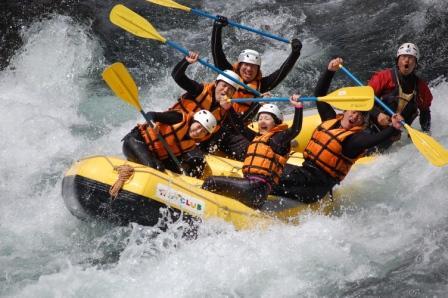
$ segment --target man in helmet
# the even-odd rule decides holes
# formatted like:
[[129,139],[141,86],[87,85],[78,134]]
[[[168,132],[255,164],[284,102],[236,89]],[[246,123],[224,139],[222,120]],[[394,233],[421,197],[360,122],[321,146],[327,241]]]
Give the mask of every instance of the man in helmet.
[[[322,123],[317,127],[303,152],[304,160],[302,166],[286,165],[278,184],[273,188],[273,194],[293,198],[306,203],[316,202],[330,192],[335,185],[340,183],[348,173],[352,165],[365,153],[366,149],[373,147],[393,136],[400,133],[402,117],[397,113],[391,119],[391,125],[375,135],[365,131],[365,125],[368,119],[368,112],[354,111],[345,111],[339,114],[327,103],[318,100],[317,107]],[[333,76],[343,62],[342,58],[335,58],[330,61],[326,70],[322,75],[317,84],[315,90],[315,97],[325,96],[330,86]],[[298,97],[294,94],[293,98]]]
[[265,201],[273,186],[278,183],[280,177],[289,155],[292,140],[298,135],[301,129],[303,116],[302,104],[295,100],[291,100],[291,104],[295,107],[295,111],[293,123],[289,129],[286,124],[282,124],[283,119],[283,115],[277,106],[272,104],[266,104],[261,107],[258,112],[258,122],[259,134],[245,127],[242,121],[239,124],[250,144],[247,149],[242,170],[245,178],[217,176],[210,176],[204,182],[202,188],[213,192],[234,198],[253,208],[260,208]]
[[129,133],[123,138],[123,152],[127,159],[162,171],[166,168],[176,172],[180,172],[178,166],[172,159],[164,146],[157,136],[159,135],[164,139],[172,153],[176,156],[181,164],[182,170],[188,175],[196,177],[201,177],[205,164],[205,160],[201,151],[196,148],[197,141],[206,136],[212,134],[216,127],[217,122],[212,113],[206,110],[200,110],[195,113],[189,113],[179,110],[172,110],[164,112],[150,112],[148,113],[155,123],[154,128],[151,128],[147,123],[143,124],[139,124]]
[[[261,65],[261,55],[257,51],[250,49],[243,50],[239,55],[237,61],[233,64],[228,61],[223,51],[222,42],[222,28],[227,25],[227,19],[222,16],[218,16],[218,18],[214,23],[211,42],[212,52],[214,63],[218,68],[233,70],[242,78],[244,83],[263,94],[275,88],[287,75],[292,69],[299,57],[302,46],[301,42],[297,39],[292,39],[291,44],[291,53],[281,66],[275,71],[267,76],[262,76]],[[239,134],[231,126],[227,128],[227,133],[223,134],[223,141],[236,158],[241,160],[244,156],[245,151],[248,145],[243,137]],[[260,105],[258,102],[247,102],[245,103],[233,103],[233,108],[238,114],[242,115],[247,125],[256,113]],[[235,98],[248,98],[255,97],[255,95],[241,87],[233,96]]]
[[[230,70],[223,71],[227,76],[219,74],[214,82],[202,84],[191,79],[186,76],[185,71],[190,64],[196,63],[199,58],[198,53],[192,51],[188,56],[181,60],[175,67],[172,72],[172,76],[176,83],[186,91],[170,109],[181,109],[187,112],[195,112],[202,109],[208,110],[214,115],[217,120],[217,126],[214,133],[218,133],[221,127],[221,123],[226,117],[232,104],[228,101],[238,89],[239,85],[234,81],[229,78],[230,77],[238,81],[242,80],[237,74]],[[213,135],[209,134],[199,142],[204,143]]]
[[[430,106],[433,97],[426,82],[420,79],[415,73],[420,57],[419,49],[414,43],[404,43],[398,49],[396,55],[396,65],[391,69],[385,69],[374,74],[369,81],[369,85],[374,89],[375,95],[379,97],[394,111],[401,114],[407,124],[411,124],[418,114],[422,131],[430,132],[431,122]],[[390,125],[391,118],[377,103],[371,113],[372,125],[372,130],[379,131]],[[377,147],[381,151],[387,149],[394,141],[398,140],[400,136],[388,140]]]

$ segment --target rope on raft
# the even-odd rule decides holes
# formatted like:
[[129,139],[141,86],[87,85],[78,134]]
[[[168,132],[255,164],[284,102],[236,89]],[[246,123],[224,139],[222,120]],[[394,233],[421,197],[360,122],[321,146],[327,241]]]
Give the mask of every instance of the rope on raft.
[[117,181],[113,184],[109,190],[109,194],[111,195],[112,199],[115,199],[118,195],[119,192],[125,183],[131,178],[134,173],[135,172],[133,167],[129,165],[125,164],[124,165],[116,166],[115,165],[114,170],[118,172],[118,176]]

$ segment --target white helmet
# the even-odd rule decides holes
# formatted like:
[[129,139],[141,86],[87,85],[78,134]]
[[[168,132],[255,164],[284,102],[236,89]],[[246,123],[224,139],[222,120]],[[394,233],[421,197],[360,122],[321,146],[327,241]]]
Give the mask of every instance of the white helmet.
[[418,61],[420,57],[419,49],[415,44],[411,43],[404,43],[398,48],[396,56],[397,58],[401,55],[409,55],[414,56]]
[[213,132],[217,125],[217,122],[215,117],[210,111],[206,110],[200,110],[194,114],[193,120],[199,122],[210,134],[213,133]]
[[[239,84],[233,81],[227,77],[221,74],[219,74],[216,79],[216,81],[223,81],[229,84],[236,89],[237,89],[241,86]],[[236,80],[241,82],[241,79],[239,75],[234,72],[230,70],[224,70],[223,72]]]
[[261,64],[261,56],[257,51],[249,49],[246,49],[241,52],[238,58],[238,62],[242,63],[241,62],[253,64],[260,66]]
[[271,114],[276,117],[276,118],[282,122],[283,120],[283,114],[280,110],[277,105],[273,104],[265,104],[261,106],[257,114],[257,119],[260,113],[267,113]]

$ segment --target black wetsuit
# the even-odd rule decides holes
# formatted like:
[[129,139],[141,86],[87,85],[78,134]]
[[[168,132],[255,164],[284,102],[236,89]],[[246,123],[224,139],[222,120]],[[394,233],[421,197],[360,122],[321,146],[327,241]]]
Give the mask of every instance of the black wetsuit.
[[[219,131],[215,132],[211,138],[198,144],[198,146],[204,153],[212,153],[219,150],[226,154],[226,156],[239,160],[243,160],[249,141],[241,135],[242,142],[239,150],[234,153],[234,151],[226,145],[227,135],[231,134],[235,134],[241,130],[239,125],[237,129],[234,123],[241,123],[241,116],[236,113],[232,106],[226,111],[226,115],[222,115],[223,120],[220,124],[221,126]],[[192,80],[186,76],[185,71],[190,64],[186,59],[182,59],[175,67],[172,72],[172,77],[178,85],[187,92],[181,97],[193,100],[203,92],[204,85]],[[212,104],[210,109],[212,111],[220,107],[215,98],[214,92],[212,95]]]
[[[165,168],[178,173],[181,173],[176,163],[169,157],[163,160],[159,160],[154,153],[150,151],[141,134],[137,126],[123,138],[123,153],[129,161],[138,163],[163,171],[165,170]],[[196,148],[177,156],[183,170],[187,175],[197,177],[201,176],[205,166],[205,159],[203,153],[198,149]],[[183,115],[176,111],[168,111],[166,112],[148,112],[149,116],[156,122],[173,125],[182,121],[183,119]],[[188,134],[185,138],[189,138]]]
[[[312,161],[305,159],[303,166],[286,165],[282,176],[278,185],[274,186],[272,194],[284,196],[296,199],[305,203],[309,203],[316,202],[330,192],[334,186],[340,182],[328,174]],[[365,152],[365,150],[378,144],[394,135],[401,133],[391,126],[376,134],[372,134],[368,132],[362,131],[349,136],[343,142],[342,154],[349,158],[354,158]],[[326,70],[319,80],[315,89],[315,97],[326,96],[335,72]],[[316,104],[322,122],[336,118],[336,113],[330,105],[324,102],[318,101]]]
[[[193,100],[202,93],[203,89],[204,89],[204,85],[197,82],[187,77],[185,73],[190,63],[184,58],[175,66],[172,72],[172,76],[175,81],[180,87],[187,92],[181,97],[188,98]],[[213,101],[211,109],[217,108],[220,104],[215,100],[215,96],[213,93]]]
[[[249,143],[233,125],[234,120],[230,117],[223,122],[220,134],[215,136],[211,142],[215,144],[222,151],[228,156],[241,161],[243,160]],[[292,51],[280,68],[268,76],[262,77],[260,83],[260,93],[265,93],[275,88],[288,74],[292,69],[300,56],[302,45],[299,40],[295,40],[292,43]],[[222,70],[233,70],[232,64],[227,59],[224,53],[222,45],[222,33],[223,23],[215,21],[213,28],[211,43],[212,53],[215,65]],[[255,116],[260,106],[259,102],[254,102],[249,109],[243,116],[243,120],[247,123]]]
[[[207,178],[202,186],[202,188],[216,193],[234,198],[253,208],[260,208],[269,194],[272,188],[273,182],[266,177],[258,175],[245,175],[245,178],[218,176],[211,176]],[[303,111],[302,109],[295,109],[294,119],[291,127],[283,131],[277,133],[272,136],[269,141],[269,145],[275,153],[285,156],[290,152],[291,142],[299,133],[302,127]],[[249,142],[255,138],[257,134],[253,131],[245,127],[243,122],[239,123],[240,128],[244,128],[243,134]]]

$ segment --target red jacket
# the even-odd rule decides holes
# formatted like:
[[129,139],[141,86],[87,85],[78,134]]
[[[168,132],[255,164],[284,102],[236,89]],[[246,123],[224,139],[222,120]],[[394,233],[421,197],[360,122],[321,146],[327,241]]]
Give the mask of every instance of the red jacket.
[[[393,69],[386,69],[375,73],[368,82],[368,85],[374,89],[375,95],[383,99],[385,103],[395,111],[398,104],[398,98],[394,96],[398,95],[398,86],[396,82],[395,74]],[[417,108],[420,112],[421,116],[426,115],[430,113],[430,108],[433,97],[431,92],[426,82],[417,77],[417,90],[416,102],[409,106],[407,112],[403,111],[402,115],[405,119],[406,123],[410,124],[417,115]],[[372,111],[372,115],[376,118],[383,109],[376,105]],[[422,118],[420,122],[422,125]]]

